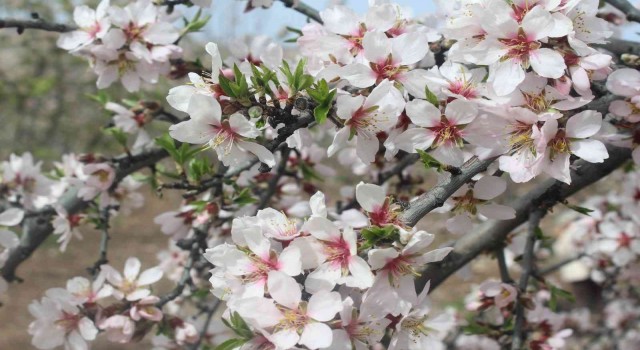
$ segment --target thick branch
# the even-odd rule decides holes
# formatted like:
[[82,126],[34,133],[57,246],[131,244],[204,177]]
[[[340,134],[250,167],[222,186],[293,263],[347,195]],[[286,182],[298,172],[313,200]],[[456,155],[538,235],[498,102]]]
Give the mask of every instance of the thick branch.
[[20,35],[25,29],[34,29],[53,32],[69,32],[78,29],[77,26],[59,23],[53,23],[40,19],[31,19],[23,20],[11,18],[4,19],[0,19],[0,28],[16,28]]
[[402,221],[409,226],[415,226],[420,219],[433,210],[442,206],[449,197],[464,184],[468,182],[472,177],[485,170],[496,158],[492,158],[485,160],[481,160],[473,158],[460,168],[460,173],[451,176],[414,200],[409,204],[408,208],[404,210],[401,217]]
[[418,289],[422,289],[427,281],[431,280],[431,290],[433,290],[452,274],[482,253],[495,248],[504,244],[504,240],[509,233],[528,220],[531,208],[537,206],[542,210],[546,210],[584,188],[598,181],[609,174],[629,160],[631,153],[630,149],[608,146],[609,158],[602,163],[589,163],[581,160],[576,162],[577,169],[571,172],[572,184],[568,185],[550,178],[509,205],[516,210],[516,216],[513,220],[495,221],[490,221],[483,225],[478,231],[465,235],[454,244],[454,249],[442,262],[431,264],[423,273],[417,282]]
[[640,11],[627,0],[605,0],[605,2],[611,5],[621,11],[625,14],[628,21],[636,22],[640,23]]
[[640,55],[640,43],[632,41],[625,40],[619,39],[609,39],[609,42],[605,44],[596,44],[592,46],[602,48],[611,52],[619,56],[623,54],[627,54]]

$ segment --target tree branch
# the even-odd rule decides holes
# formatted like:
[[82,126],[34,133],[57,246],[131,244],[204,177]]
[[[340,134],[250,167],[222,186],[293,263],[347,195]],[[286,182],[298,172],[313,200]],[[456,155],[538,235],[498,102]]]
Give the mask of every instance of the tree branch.
[[[52,216],[56,214],[52,206],[47,206],[24,220],[22,228],[22,233],[20,244],[15,248],[10,251],[9,256],[1,271],[3,277],[9,282],[19,280],[16,275],[16,270],[21,263],[28,259],[31,255],[53,232],[53,227],[51,223]],[[112,189],[116,188],[118,183],[125,177],[134,172],[156,163],[169,155],[165,150],[154,150],[129,157],[125,155],[113,160],[118,164],[116,171],[116,175]],[[57,204],[61,206],[70,214],[75,214],[86,208],[89,202],[86,202],[77,196],[78,188],[71,188],[61,197]]]
[[629,1],[625,0],[605,0],[605,2],[611,5],[619,10],[625,14],[628,21],[636,22],[640,23],[640,10],[633,6]]
[[19,35],[26,29],[33,29],[46,31],[53,32],[57,32],[61,33],[73,31],[79,29],[75,25],[71,25],[59,23],[48,22],[44,20],[39,18],[23,20],[11,18],[4,19],[0,19],[0,28],[16,28]]
[[321,24],[323,23],[319,13],[317,10],[304,3],[300,1],[292,0],[279,0],[287,7],[293,8],[296,11]]
[[535,206],[543,210],[547,210],[582,189],[598,181],[609,174],[629,160],[631,153],[630,149],[608,146],[609,158],[602,163],[589,163],[581,160],[574,163],[578,170],[571,170],[572,183],[568,185],[553,179],[547,180],[528,193],[522,196],[509,205],[516,210],[516,216],[513,220],[495,221],[490,221],[486,223],[477,231],[466,235],[455,242],[453,251],[441,262],[431,264],[422,274],[416,283],[419,290],[423,288],[427,281],[431,281],[431,291],[435,290],[445,279],[483,252],[493,249],[503,244],[506,237],[510,232],[529,219],[530,209]]
[[407,208],[403,212],[400,219],[409,226],[415,226],[420,219],[433,210],[442,206],[449,197],[464,184],[468,182],[473,177],[479,173],[486,170],[487,168],[496,158],[492,158],[482,161],[475,157],[466,162],[460,169],[460,173],[449,177],[434,187],[411,202]]
[[521,299],[526,292],[528,284],[529,278],[534,270],[535,269],[534,262],[535,257],[534,253],[536,237],[536,233],[539,227],[540,220],[544,216],[545,212],[536,208],[532,208],[532,212],[529,216],[529,225],[523,258],[523,271],[519,281],[519,285],[518,296],[515,302],[515,311],[516,309],[515,321],[512,344],[511,350],[518,350],[522,348],[523,338],[522,332],[525,320],[524,309]]

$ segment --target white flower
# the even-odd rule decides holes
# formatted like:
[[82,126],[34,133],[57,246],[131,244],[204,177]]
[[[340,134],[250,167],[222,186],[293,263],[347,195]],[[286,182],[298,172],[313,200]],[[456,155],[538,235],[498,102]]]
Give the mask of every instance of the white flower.
[[29,306],[29,312],[37,319],[29,325],[29,334],[33,335],[32,344],[39,349],[52,349],[64,345],[66,349],[79,350],[83,350],[88,348],[87,341],[93,341],[97,335],[98,331],[93,322],[87,317],[82,314],[79,309],[68,301],[68,295],[64,295],[65,290],[49,290],[46,296],[39,301],[33,301]]
[[97,39],[102,39],[109,29],[111,24],[107,14],[111,0],[102,0],[95,10],[92,9],[85,5],[75,7],[73,15],[75,23],[79,26],[79,30],[72,31],[67,33],[62,33],[58,39],[57,44],[60,48],[71,51],[79,49],[92,43]]
[[400,92],[388,80],[384,80],[366,98],[361,95],[354,97],[343,95],[338,97],[336,105],[337,116],[345,121],[345,126],[335,134],[333,141],[327,152],[328,156],[332,156],[339,150],[346,147],[347,141],[354,137],[356,141],[356,151],[359,158],[365,163],[370,163],[375,160],[375,156],[379,148],[379,142],[377,136],[380,131],[385,131],[395,125],[398,117],[404,108],[405,102]]
[[189,101],[189,113],[192,119],[171,126],[169,130],[171,137],[179,141],[195,144],[207,144],[216,151],[219,159],[227,166],[236,166],[250,159],[250,153],[256,155],[260,161],[271,167],[275,165],[275,159],[272,153],[263,146],[254,142],[247,141],[244,139],[255,139],[260,133],[254,124],[238,113],[231,115],[228,119],[222,120],[222,113],[220,105],[214,98],[196,94]]
[[162,270],[158,267],[148,269],[140,273],[141,264],[139,259],[131,257],[125,261],[124,276],[119,273],[119,272],[109,265],[102,265],[101,270],[105,275],[108,282],[114,287],[113,296],[118,299],[125,299],[129,301],[134,301],[139,300],[150,295],[151,291],[146,287],[161,279],[163,274]]

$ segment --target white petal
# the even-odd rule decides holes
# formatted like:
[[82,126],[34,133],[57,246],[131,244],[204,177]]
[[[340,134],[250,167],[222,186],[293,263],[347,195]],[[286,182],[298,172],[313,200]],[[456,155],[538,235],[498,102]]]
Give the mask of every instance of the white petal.
[[566,124],[566,135],[571,138],[586,138],[595,135],[600,129],[602,125],[602,115],[598,111],[588,110],[579,113],[569,118]]
[[331,328],[327,325],[323,323],[310,323],[305,326],[303,331],[300,337],[299,343],[305,346],[310,349],[314,349],[325,348],[331,345],[333,341],[333,334]]
[[301,299],[301,291],[299,285],[291,276],[279,271],[271,271],[268,275],[267,287],[270,295],[277,303],[291,309],[296,309]]
[[159,267],[155,267],[146,270],[141,273],[139,278],[138,279],[138,285],[139,285],[143,286],[152,284],[158,281],[162,278],[163,274],[163,270]]
[[485,176],[478,180],[475,185],[473,189],[474,197],[483,200],[489,200],[494,198],[498,196],[503,193],[506,189],[506,181],[501,178],[494,176]]
[[509,220],[515,218],[516,213],[514,209],[508,206],[495,204],[486,204],[478,206],[478,212],[484,216],[491,219],[504,220]]
[[14,226],[20,224],[24,217],[24,210],[17,208],[10,208],[0,213],[0,226]]
[[406,112],[409,117],[413,123],[419,126],[424,127],[433,127],[439,124],[441,120],[441,113],[439,109],[432,104],[424,100],[418,99],[414,99],[406,104]]
[[307,306],[307,314],[312,318],[318,321],[325,322],[333,319],[336,314],[342,309],[342,300],[340,294],[336,292],[320,291],[312,295]]
[[572,153],[581,158],[591,163],[601,163],[609,157],[608,152],[604,144],[598,140],[587,139],[583,140],[575,140],[571,142],[570,147]]
[[530,64],[534,71],[543,77],[556,79],[561,77],[564,73],[566,66],[564,59],[561,54],[549,48],[541,48],[530,53]]
[[133,257],[129,257],[125,262],[124,275],[126,279],[131,281],[135,280],[138,275],[140,271],[141,263],[139,259]]
[[381,207],[386,199],[386,191],[381,187],[377,185],[371,184],[367,184],[360,182],[356,187],[356,198],[358,202],[363,209],[368,212],[373,212],[377,207]]

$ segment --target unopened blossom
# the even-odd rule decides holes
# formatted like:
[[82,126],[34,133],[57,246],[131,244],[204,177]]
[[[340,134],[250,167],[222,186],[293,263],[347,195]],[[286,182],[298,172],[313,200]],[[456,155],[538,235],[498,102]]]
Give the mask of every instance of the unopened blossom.
[[189,114],[192,119],[171,126],[169,130],[171,137],[179,141],[195,144],[206,144],[215,150],[220,160],[227,166],[237,166],[250,159],[253,153],[262,162],[272,167],[275,163],[275,159],[271,151],[259,144],[251,141],[261,134],[254,124],[238,113],[232,114],[228,119],[222,120],[222,111],[219,103],[213,98],[197,94],[192,96],[189,105]]
[[396,137],[392,141],[398,149],[413,153],[419,150],[426,150],[433,148],[432,154],[434,158],[443,163],[459,167],[464,161],[464,155],[462,149],[466,135],[465,126],[474,120],[477,114],[477,108],[473,103],[462,100],[454,100],[447,105],[443,114],[438,107],[426,101],[419,99],[415,99],[407,103],[407,114],[413,123],[420,127],[408,129]]
[[557,119],[547,120],[540,130],[540,138],[538,141],[538,152],[545,155],[541,160],[540,166],[544,172],[557,179],[569,184],[571,181],[570,175],[569,160],[571,153],[586,161],[592,163],[601,163],[609,157],[608,152],[605,146],[601,141],[588,138],[594,135],[600,130],[602,123],[602,117],[599,112],[588,110],[579,113],[569,118],[564,128],[560,130]]
[[110,0],[102,0],[95,10],[83,5],[75,7],[73,15],[74,21],[80,29],[66,33],[62,33],[58,39],[57,44],[60,48],[71,51],[83,47],[92,43],[97,39],[102,39],[109,29],[111,24],[108,14],[110,4]]
[[66,349],[81,350],[88,348],[87,342],[93,341],[98,333],[98,330],[92,321],[82,313],[78,307],[70,303],[66,296],[60,294],[56,291],[50,290],[52,292],[38,301],[33,301],[29,306],[29,312],[37,319],[29,325],[29,334],[33,335],[32,344],[39,349],[52,349],[63,345]]
[[108,282],[114,287],[113,296],[118,299],[125,299],[128,301],[136,301],[148,296],[152,293],[147,287],[161,279],[163,274],[159,267],[154,267],[146,270],[140,273],[141,264],[139,259],[131,257],[126,260],[123,275],[109,265],[102,265],[101,270],[105,275]]
[[379,148],[378,133],[385,131],[395,125],[398,117],[404,108],[405,101],[400,92],[386,79],[374,89],[368,97],[360,95],[354,97],[345,95],[338,96],[336,107],[336,115],[344,121],[345,126],[336,133],[327,153],[331,158],[338,150],[343,149],[351,138],[355,138],[357,156],[365,163],[372,163]]
[[466,184],[462,186],[452,195],[448,201],[452,212],[457,215],[447,220],[446,226],[449,231],[456,234],[463,234],[471,231],[472,227],[471,217],[480,214],[490,219],[506,220],[515,218],[515,213],[514,209],[510,207],[488,202],[502,194],[506,189],[506,183],[503,179],[493,176],[485,176],[474,183],[472,187]]
[[276,346],[285,349],[293,348],[297,343],[311,349],[326,348],[332,344],[333,338],[332,330],[325,322],[331,321],[342,308],[342,300],[338,292],[320,291],[312,295],[308,301],[303,301],[300,287],[294,280],[286,278],[282,272],[272,271],[269,277],[269,291],[273,300],[255,297],[242,300],[230,306],[237,311],[243,318],[259,327],[272,328],[270,339]]

